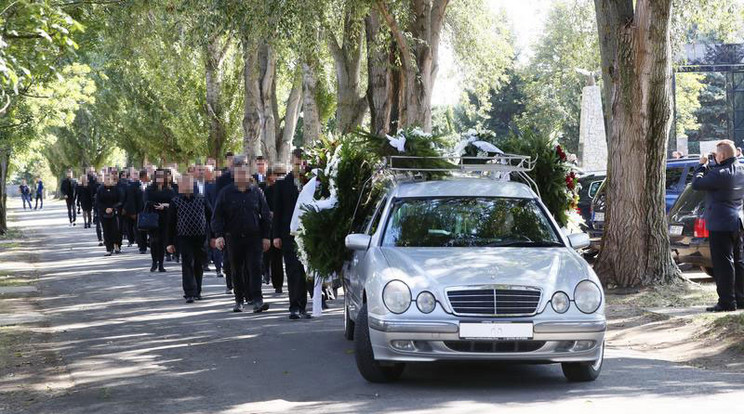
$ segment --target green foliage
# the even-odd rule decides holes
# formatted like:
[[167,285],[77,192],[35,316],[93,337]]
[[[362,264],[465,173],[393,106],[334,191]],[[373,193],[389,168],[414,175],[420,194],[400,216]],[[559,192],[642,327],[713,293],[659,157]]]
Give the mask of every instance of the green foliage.
[[543,32],[534,47],[534,56],[524,76],[527,81],[525,89],[526,112],[519,122],[519,127],[532,129],[542,135],[557,134],[559,141],[571,152],[578,152],[578,146],[582,88],[586,85],[586,80],[574,69],[579,68],[593,72],[599,70],[600,65],[598,39],[593,0],[560,0],[552,3]]
[[677,135],[687,135],[693,131],[697,131],[700,125],[695,114],[701,107],[701,103],[699,97],[705,85],[701,82],[705,75],[697,73],[676,73],[675,104],[675,131]]
[[511,135],[508,139],[499,143],[502,150],[508,153],[526,155],[536,159],[535,168],[527,174],[537,185],[542,201],[561,227],[568,223],[568,211],[576,206],[577,194],[576,179],[566,162],[565,155],[554,138],[529,130]]
[[[425,133],[420,128],[408,128],[399,131],[394,138],[399,139],[405,136],[405,151],[401,153],[394,147],[390,143],[388,137],[383,137],[364,131],[360,130],[356,133],[361,138],[361,143],[366,150],[376,155],[380,161],[392,156],[433,157],[439,157],[443,154],[444,150],[450,144],[444,136]],[[393,161],[395,167],[405,168],[432,169],[447,169],[453,167],[448,161],[439,159],[424,158],[422,159],[402,159]]]

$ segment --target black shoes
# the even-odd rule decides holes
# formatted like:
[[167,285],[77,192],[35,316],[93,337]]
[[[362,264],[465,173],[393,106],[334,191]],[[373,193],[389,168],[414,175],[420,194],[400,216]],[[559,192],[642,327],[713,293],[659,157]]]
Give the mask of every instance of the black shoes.
[[260,313],[269,309],[270,307],[271,306],[267,303],[260,302],[255,304],[253,309],[253,313]]
[[155,272],[157,269],[158,268],[158,264],[155,262],[153,262],[151,268],[150,267],[150,272]]
[[76,224],[74,221],[72,224],[73,227],[77,225]]
[[223,273],[220,271],[216,271],[216,277],[220,278],[224,277]]
[[311,315],[304,311],[300,312],[291,311],[290,314],[289,319],[292,320],[307,319],[311,319],[312,317]]
[[101,241],[100,240],[98,245],[99,247],[103,246],[103,242]]
[[277,289],[275,289],[275,293],[278,294],[282,294],[283,292],[281,288]]
[[197,295],[193,297],[195,300],[202,300],[202,297],[199,295]]
[[147,252],[146,248],[145,250],[139,250],[139,253],[142,254],[146,254]]
[[167,271],[164,267],[163,264],[159,264],[158,269],[158,271],[162,273],[162,272],[166,272]]
[[172,256],[170,254],[166,254],[165,259],[165,261],[170,262],[172,261]]
[[236,302],[233,308],[233,312],[243,312],[243,305],[242,301],[240,302]]
[[721,304],[715,304],[717,305],[711,307],[707,307],[706,310],[708,312],[717,312],[715,313],[722,312],[730,312],[735,311],[737,310],[736,306],[726,307],[719,305]]
[[109,251],[104,255],[107,257],[112,256],[113,252],[114,251]]
[[186,303],[194,303],[194,298],[192,297],[187,297],[186,299]]

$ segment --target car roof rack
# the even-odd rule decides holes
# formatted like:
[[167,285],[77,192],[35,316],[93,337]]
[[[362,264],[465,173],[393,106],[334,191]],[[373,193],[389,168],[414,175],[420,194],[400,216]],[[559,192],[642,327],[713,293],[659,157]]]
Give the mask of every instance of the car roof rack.
[[[394,179],[413,179],[423,180],[430,179],[431,173],[450,173],[456,176],[476,178],[485,178],[508,181],[512,172],[526,184],[540,197],[539,190],[536,183],[527,173],[534,169],[537,160],[529,156],[510,154],[501,154],[499,155],[482,157],[472,156],[440,156],[436,157],[414,156],[390,156],[385,158],[385,163],[382,169],[392,175]],[[422,160],[436,161],[436,166],[427,168],[410,166],[411,162],[420,164]]]

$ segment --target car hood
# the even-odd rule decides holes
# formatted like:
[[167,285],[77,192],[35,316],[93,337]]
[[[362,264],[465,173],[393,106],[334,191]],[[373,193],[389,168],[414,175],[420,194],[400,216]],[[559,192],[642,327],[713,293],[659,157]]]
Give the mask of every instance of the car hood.
[[514,285],[539,287],[550,296],[554,290],[562,290],[572,296],[574,287],[579,281],[590,277],[589,266],[572,251],[565,247],[545,248],[487,248],[381,248],[382,252],[390,267],[400,271],[395,273],[407,275],[409,285],[414,289],[428,289],[439,290],[441,294],[446,287],[480,285]]

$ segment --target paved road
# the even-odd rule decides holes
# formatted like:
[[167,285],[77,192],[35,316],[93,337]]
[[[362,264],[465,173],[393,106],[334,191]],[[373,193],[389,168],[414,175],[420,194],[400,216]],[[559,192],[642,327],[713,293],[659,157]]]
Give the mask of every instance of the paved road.
[[37,240],[42,312],[51,325],[52,339],[46,346],[62,356],[67,374],[32,379],[50,388],[67,387],[65,392],[33,406],[33,413],[238,413],[261,412],[475,412],[533,412],[549,409],[565,412],[683,412],[718,411],[739,412],[744,396],[742,375],[699,370],[649,358],[622,350],[609,348],[603,375],[594,383],[568,384],[557,365],[515,366],[492,364],[429,364],[409,367],[399,383],[388,385],[367,384],[356,371],[351,343],[342,338],[342,314],[339,301],[321,318],[308,321],[288,321],[286,296],[275,297],[272,290],[265,291],[272,310],[261,315],[231,313],[231,299],[224,294],[224,281],[210,274],[205,280],[205,301],[188,306],[181,298],[179,269],[171,263],[166,274],[149,273],[149,255],[139,255],[134,247],[119,256],[105,258],[103,248],[98,248],[93,230],[66,227],[64,205],[52,203],[42,212],[13,211],[14,220]]

